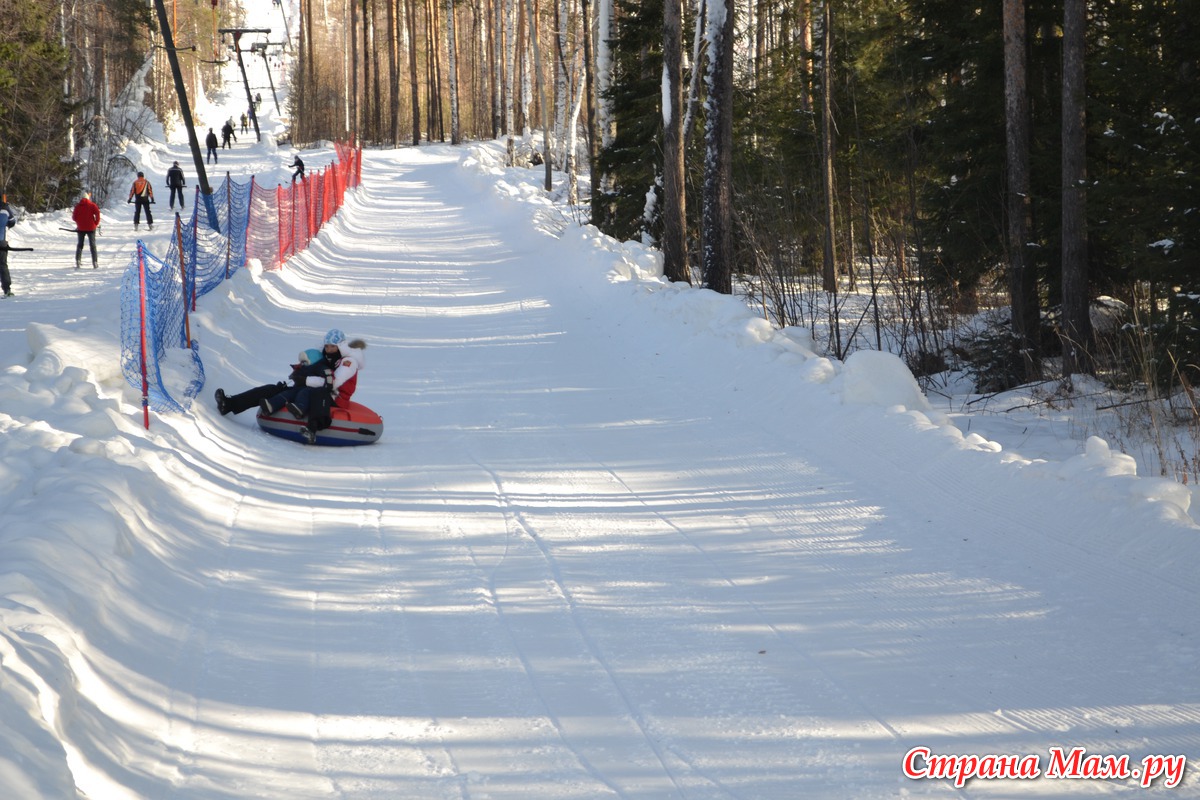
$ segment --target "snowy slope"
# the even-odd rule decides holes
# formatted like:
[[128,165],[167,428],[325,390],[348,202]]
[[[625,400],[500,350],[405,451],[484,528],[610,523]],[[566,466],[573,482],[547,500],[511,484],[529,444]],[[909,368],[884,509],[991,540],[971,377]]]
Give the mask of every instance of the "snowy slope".
[[[682,798],[1119,797],[1144,795],[1139,780],[1047,775],[1077,747],[1113,760],[1075,765],[1141,768],[1144,756],[1200,756],[1199,539],[1183,486],[1133,476],[1131,463],[1098,440],[1059,460],[1031,460],[933,411],[895,358],[862,352],[842,364],[814,355],[804,337],[773,330],[733,299],[660,281],[653,253],[574,224],[536,188],[542,173],[501,168],[499,143],[367,153],[364,185],[309,250],[275,273],[251,267],[205,299],[193,320],[209,382],[189,415],[156,416],[145,432],[138,398],[118,374],[119,276],[134,232],[113,223],[102,238],[102,269],[75,272],[59,214],[26,220],[12,234],[37,252],[12,256],[17,298],[0,303],[0,798],[259,798]],[[220,417],[210,394],[275,380],[331,326],[370,342],[357,397],[385,417],[384,439],[369,448],[308,448],[262,434],[250,415]],[[926,762],[905,756],[923,746],[933,755],[964,755],[949,773],[992,769],[966,758],[993,754],[1039,768],[1036,780],[905,777]],[[291,156],[268,141],[223,154],[231,171],[277,178]],[[1154,778],[1156,795],[1200,798],[1191,763],[1183,774]],[[181,143],[152,145],[141,163],[167,164],[184,154]],[[311,169],[329,152],[304,152]]]
[[[499,145],[369,153],[366,186],[309,251],[275,274],[248,269],[210,297],[194,319],[210,384],[190,415],[156,417],[144,433],[136,396],[116,375],[116,275],[87,275],[95,296],[76,298],[43,266],[38,292],[2,306],[7,329],[17,314],[42,314],[23,348],[5,333],[0,536],[4,728],[0,784],[26,797],[182,798],[687,797],[1105,796],[1139,792],[1129,782],[973,780],[959,793],[946,781],[905,778],[902,759],[917,745],[950,754],[1037,754],[1046,770],[1053,747],[1116,755],[1194,754],[1200,741],[1195,572],[1200,539],[1188,518],[1161,482],[1132,478],[1101,443],[1067,463],[1029,462],[938,420],[889,357],[866,354],[836,365],[758,323],[735,301],[647,277],[647,254],[563,221],[516,172],[498,169]],[[366,449],[307,448],[261,434],[249,415],[220,418],[208,394],[277,378],[295,353],[335,325],[371,343],[358,397],[386,418],[384,440]],[[1191,774],[1173,796],[1200,796]]]

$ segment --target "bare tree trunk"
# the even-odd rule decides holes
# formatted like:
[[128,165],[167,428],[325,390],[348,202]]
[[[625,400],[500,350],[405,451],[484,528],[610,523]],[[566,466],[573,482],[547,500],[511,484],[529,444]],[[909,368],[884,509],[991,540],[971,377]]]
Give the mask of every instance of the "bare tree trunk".
[[705,127],[705,154],[702,223],[703,229],[703,274],[705,287],[722,294],[732,294],[733,251],[731,226],[732,214],[732,115],[733,79],[734,10],[725,0],[708,0],[708,27],[711,34],[707,82],[709,99]]
[[516,123],[515,114],[517,103],[517,42],[516,21],[521,4],[514,0],[503,0],[504,10],[506,90],[505,119],[505,130],[507,138],[506,149],[506,164],[511,167],[515,162],[515,144],[514,140]]
[[400,98],[399,91],[400,77],[398,71],[398,39],[397,35],[398,23],[396,11],[396,3],[400,0],[385,0],[387,9],[387,21],[388,31],[387,35],[389,66],[389,111],[390,115],[389,140],[393,147],[399,146],[399,120]]
[[448,60],[450,104],[451,108],[451,144],[459,144],[461,140],[459,112],[459,96],[457,58],[457,40],[455,22],[454,0],[446,0],[446,36]]
[[662,246],[665,276],[672,281],[686,281],[688,277],[686,225],[686,192],[684,175],[682,73],[682,0],[665,0],[664,4],[662,110],[664,129],[663,152],[663,235]]
[[544,183],[544,189],[549,192],[552,188],[552,159],[550,151],[550,120],[548,116],[549,106],[547,102],[543,67],[535,22],[537,18],[534,0],[527,0],[529,9],[530,27],[530,42],[534,63],[533,68],[540,114],[539,122],[542,127],[545,172]]
[[304,86],[300,103],[301,118],[293,121],[299,124],[299,129],[304,133],[299,139],[304,142],[309,141],[312,126],[309,121],[311,114],[311,107],[317,91],[315,46],[313,35],[313,17],[312,0],[302,0],[307,9],[304,18],[304,27],[306,34],[302,42],[307,45],[307,50],[302,59],[301,69],[305,75]]
[[528,0],[524,3],[519,3],[517,51],[519,62],[518,76],[520,88],[520,97],[518,126],[524,136],[531,136],[533,122],[531,118],[535,115],[533,87],[534,75],[534,68],[531,62],[532,47],[537,35],[536,14],[530,12],[536,10],[530,8],[536,0]]
[[438,7],[432,0],[425,0],[427,48],[427,112],[429,124],[429,136],[431,140],[436,137],[440,141],[445,141],[445,129],[441,98],[441,81],[440,44],[438,40],[439,24],[437,17]]
[[824,201],[823,290],[830,293],[836,292],[838,275],[835,242],[835,192],[832,93],[833,84],[832,75],[833,71],[832,56],[833,40],[832,25],[833,21],[832,0],[825,0],[824,7],[822,57],[822,113],[821,120],[822,142],[822,177]]
[[1078,373],[1092,373],[1094,369],[1091,356],[1092,332],[1090,323],[1087,266],[1085,80],[1086,0],[1065,0],[1063,34],[1062,143],[1062,316],[1063,374],[1065,378]]
[[1030,125],[1026,75],[1027,32],[1025,17],[1025,0],[1004,0],[1003,13],[1005,69],[1007,180],[1007,204],[1008,272],[1012,330],[1023,358],[1025,378],[1030,382],[1039,378],[1038,338],[1039,316],[1036,277],[1028,258],[1028,245],[1032,225],[1030,187]]
[[306,99],[308,92],[310,50],[309,29],[308,21],[309,13],[308,5],[311,0],[301,0],[301,24],[299,32],[299,37],[296,75],[298,79],[296,89],[289,96],[290,113],[292,118],[291,125],[291,138],[295,141],[301,140],[304,134],[303,128],[306,117]]
[[564,167],[567,175],[568,185],[568,202],[573,206],[579,202],[578,190],[578,167],[577,163],[578,137],[578,124],[586,90],[586,83],[579,73],[582,72],[582,53],[578,46],[575,50],[574,65],[574,94],[568,114],[566,152]]
[[490,88],[491,93],[492,137],[497,139],[504,130],[503,104],[505,75],[503,53],[503,41],[504,31],[502,10],[503,0],[488,0],[493,4],[492,13],[494,24],[485,26],[489,32],[490,61],[492,74]]
[[591,7],[591,0],[581,0],[581,20],[584,68],[584,95],[586,114],[586,141],[588,156],[588,169],[592,184],[591,200],[593,220],[598,219],[596,201],[600,195],[597,189],[597,165],[598,147],[597,112],[595,92],[595,71],[593,61]]
[[706,27],[707,13],[706,0],[698,0],[693,40],[692,59],[692,72],[685,104],[685,115],[683,123],[683,148],[686,153],[690,144],[696,111],[699,103],[699,83],[702,72],[701,65],[704,52],[704,39]]
[[[371,124],[373,141],[383,141],[382,117],[382,72],[380,68],[380,51],[377,18],[376,0],[370,0],[370,35],[372,59],[372,109]],[[386,3],[391,0],[382,0]]]
[[412,142],[414,146],[419,145],[421,140],[420,83],[418,66],[416,20],[416,3],[420,0],[404,0],[408,28],[409,50],[409,74],[411,97]]
[[566,132],[570,104],[569,79],[569,71],[566,64],[570,15],[568,5],[569,0],[555,0],[554,5],[554,55],[552,59],[554,66],[554,111],[552,115],[554,128],[553,142],[554,150],[554,163],[561,167],[565,164],[566,156],[565,148]]
[[361,136],[361,121],[359,99],[358,65],[359,61],[357,38],[357,0],[350,0],[350,23],[349,27],[351,52],[351,83],[349,89],[351,108],[351,118],[352,136],[357,139]]
[[[811,66],[811,58],[808,54],[813,53],[813,33],[811,0],[799,0],[801,18],[800,22],[801,30],[801,50]],[[799,82],[800,92],[800,106],[803,111],[808,112],[812,110],[811,75],[811,69],[809,69]]]

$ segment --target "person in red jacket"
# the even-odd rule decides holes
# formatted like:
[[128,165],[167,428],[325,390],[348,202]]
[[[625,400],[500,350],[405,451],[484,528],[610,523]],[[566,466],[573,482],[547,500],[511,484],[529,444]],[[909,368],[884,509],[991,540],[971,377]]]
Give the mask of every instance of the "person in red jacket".
[[95,239],[96,231],[100,223],[100,209],[91,199],[91,194],[86,192],[74,208],[72,216],[76,226],[77,238],[77,246],[75,258],[75,268],[80,269],[82,252],[85,238],[89,241],[92,263],[94,269],[98,267],[98,260]]

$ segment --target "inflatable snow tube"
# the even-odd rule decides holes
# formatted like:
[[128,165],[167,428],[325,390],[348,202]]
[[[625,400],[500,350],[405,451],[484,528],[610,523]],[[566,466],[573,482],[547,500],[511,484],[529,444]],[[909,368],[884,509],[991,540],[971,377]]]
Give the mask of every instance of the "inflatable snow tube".
[[[358,403],[351,401],[348,408],[334,407],[331,412],[332,422],[328,428],[318,431],[315,444],[329,446],[350,446],[368,444],[378,441],[383,431],[383,420],[377,413]],[[266,432],[279,437],[299,442],[305,441],[300,431],[305,427],[305,420],[295,418],[285,407],[268,416],[258,411],[257,423]]]

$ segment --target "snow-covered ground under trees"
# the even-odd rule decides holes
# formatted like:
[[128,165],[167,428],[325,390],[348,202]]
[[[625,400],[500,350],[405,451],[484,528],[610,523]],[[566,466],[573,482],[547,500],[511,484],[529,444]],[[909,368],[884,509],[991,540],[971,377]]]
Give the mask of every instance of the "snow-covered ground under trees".
[[[367,152],[363,186],[310,247],[277,272],[253,264],[203,300],[192,321],[208,380],[189,414],[155,415],[144,431],[139,397],[119,375],[120,273],[135,242],[129,205],[106,207],[100,270],[75,270],[67,212],[29,217],[12,230],[12,267],[17,295],[0,306],[0,798],[126,800],[603,798],[1200,797],[1193,760],[1200,757],[1200,538],[1186,486],[1134,475],[1131,461],[1096,439],[1035,459],[933,408],[894,356],[862,351],[841,364],[815,354],[805,336],[772,329],[736,299],[661,281],[654,253],[578,225],[538,188],[541,172],[503,168],[501,142]],[[356,398],[385,417],[382,441],[360,448],[306,447],[263,434],[251,414],[219,416],[211,394],[276,380],[333,326],[370,343]],[[222,152],[222,169],[283,181],[290,156],[268,139]],[[187,153],[183,141],[155,141],[135,154],[152,178]],[[167,225],[143,238],[165,250]],[[332,155],[305,151],[310,170]]]

